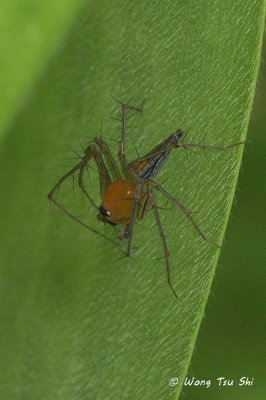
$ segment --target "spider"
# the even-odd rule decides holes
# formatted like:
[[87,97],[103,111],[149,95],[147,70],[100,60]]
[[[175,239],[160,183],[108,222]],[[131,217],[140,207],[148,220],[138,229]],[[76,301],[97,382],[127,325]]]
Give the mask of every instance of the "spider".
[[[166,161],[172,149],[177,148],[198,148],[214,150],[225,150],[244,143],[244,142],[235,143],[227,146],[216,146],[187,143],[182,142],[183,131],[179,129],[145,155],[128,163],[125,154],[126,124],[129,110],[139,114],[143,111],[144,99],[140,108],[127,104],[121,104],[121,139],[119,143],[118,158],[121,164],[121,172],[111,154],[108,145],[100,138],[95,137],[93,140],[94,144],[88,146],[85,150],[80,162],[59,179],[48,195],[48,199],[52,202],[67,215],[87,229],[104,238],[113,244],[129,258],[131,251],[133,233],[136,220],[141,220],[145,215],[148,206],[151,206],[161,239],[165,258],[167,278],[168,285],[177,299],[177,295],[171,283],[169,260],[169,253],[163,229],[160,220],[154,190],[158,191],[185,214],[203,240],[216,247],[220,248],[220,246],[206,237],[197,224],[188,209],[176,199],[169,194],[163,187],[154,180]],[[100,232],[89,226],[72,214],[61,204],[55,199],[54,194],[68,177],[73,176],[78,170],[78,185],[88,200],[98,213],[97,218],[104,223],[121,226],[118,236],[119,239],[127,239],[127,248],[125,253],[116,242]],[[97,206],[86,190],[83,180],[84,171],[88,163],[93,157],[98,169],[100,185],[101,206]]]

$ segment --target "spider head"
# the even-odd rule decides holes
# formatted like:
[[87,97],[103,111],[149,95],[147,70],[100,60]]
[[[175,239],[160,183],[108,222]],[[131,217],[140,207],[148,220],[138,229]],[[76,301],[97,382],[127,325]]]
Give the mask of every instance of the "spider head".
[[107,218],[111,216],[110,210],[109,212],[106,207],[102,205],[99,208],[99,214],[97,216],[98,220],[101,220],[103,222],[108,222],[107,219]]

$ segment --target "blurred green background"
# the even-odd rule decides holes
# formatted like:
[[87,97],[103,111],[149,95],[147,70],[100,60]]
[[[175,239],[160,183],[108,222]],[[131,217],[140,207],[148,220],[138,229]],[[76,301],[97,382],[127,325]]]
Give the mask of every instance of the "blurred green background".
[[[209,389],[184,387],[181,399],[220,399],[231,398],[235,400],[255,399],[260,400],[265,396],[266,389],[263,382],[263,371],[265,363],[262,356],[263,348],[263,334],[265,330],[263,315],[263,273],[265,262],[264,244],[265,240],[264,220],[265,214],[264,167],[265,129],[266,117],[265,113],[266,97],[262,89],[265,84],[265,77],[261,72],[258,83],[256,100],[250,123],[248,138],[249,142],[246,147],[236,197],[211,293],[188,375],[201,379],[212,379],[212,385]],[[23,2],[18,1],[10,3],[4,1],[1,6],[1,33],[9,31],[8,40],[0,42],[1,66],[0,86],[2,99],[0,133],[5,134],[17,111],[29,94],[31,89],[48,64],[49,57],[67,32],[75,14],[78,13],[83,2],[72,1],[36,2],[28,0]],[[219,388],[215,383],[216,378],[222,376],[236,381],[243,376],[255,378],[253,386],[249,388],[237,387]],[[28,14],[26,19],[21,18],[21,9]],[[17,63],[21,66],[21,75],[17,75]],[[12,30],[12,25],[17,28]]]

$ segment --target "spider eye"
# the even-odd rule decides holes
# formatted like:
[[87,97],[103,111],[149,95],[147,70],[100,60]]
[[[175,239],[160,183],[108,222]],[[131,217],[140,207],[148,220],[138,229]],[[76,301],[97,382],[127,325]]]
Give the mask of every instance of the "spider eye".
[[102,216],[106,217],[110,217],[111,215],[110,211],[107,210],[106,207],[105,207],[101,205],[99,208],[99,211]]

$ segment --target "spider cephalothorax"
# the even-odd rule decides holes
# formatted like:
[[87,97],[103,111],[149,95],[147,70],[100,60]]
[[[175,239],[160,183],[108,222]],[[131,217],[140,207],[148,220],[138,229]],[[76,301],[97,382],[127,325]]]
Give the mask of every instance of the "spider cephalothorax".
[[[153,189],[157,190],[161,193],[185,214],[203,240],[217,247],[221,247],[207,238],[200,229],[193,218],[190,211],[163,189],[161,185],[155,182],[154,179],[165,163],[172,149],[182,147],[186,148],[197,147],[205,149],[224,150],[242,144],[243,142],[237,143],[227,146],[212,146],[180,142],[184,132],[178,130],[158,145],[146,155],[128,163],[125,154],[125,140],[127,113],[130,109],[136,112],[142,112],[144,101],[139,109],[127,104],[122,104],[121,122],[122,122],[121,138],[119,145],[118,157],[122,168],[121,172],[110,152],[107,144],[100,138],[94,138],[94,144],[87,147],[80,162],[61,178],[48,194],[48,198],[66,214],[81,225],[104,238],[116,246],[122,251],[119,245],[109,237],[89,226],[69,212],[54,198],[54,194],[66,178],[78,171],[78,183],[80,188],[92,205],[98,212],[97,219],[115,225],[122,225],[117,238],[128,240],[125,256],[130,256],[134,225],[136,221],[144,218],[147,207],[151,205],[162,242],[165,259],[168,284],[176,297],[175,291],[171,283],[169,264],[169,253],[159,216],[158,209]],[[92,157],[95,161],[99,172],[101,203],[100,208],[96,205],[88,193],[83,182],[84,170]]]

